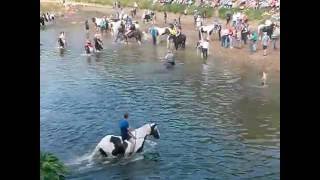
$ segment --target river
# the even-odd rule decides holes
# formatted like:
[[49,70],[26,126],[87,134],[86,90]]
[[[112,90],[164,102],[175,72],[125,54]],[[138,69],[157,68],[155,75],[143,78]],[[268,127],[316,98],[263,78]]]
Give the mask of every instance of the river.
[[[166,54],[165,46],[154,47],[149,43],[145,43],[140,46],[133,44],[126,45],[112,43],[109,36],[104,37],[104,50],[99,55],[83,56],[85,38],[83,25],[60,22],[40,32],[41,41],[40,52],[40,140],[41,150],[54,153],[66,164],[70,171],[66,179],[224,179],[280,179],[280,81],[278,76],[270,74],[268,78],[268,86],[263,88],[259,87],[260,77],[258,70],[247,65],[230,64],[227,60],[211,57],[206,63],[197,56],[194,49],[189,47],[176,53],[176,67],[167,70],[159,59]],[[125,112],[129,112],[131,126],[138,127],[148,122],[157,122],[161,137],[157,140],[149,138],[143,153],[128,160],[108,163],[90,162],[88,158],[101,138],[108,134],[119,134],[118,122]],[[58,52],[56,40],[60,31],[66,31],[68,48],[62,55]]]

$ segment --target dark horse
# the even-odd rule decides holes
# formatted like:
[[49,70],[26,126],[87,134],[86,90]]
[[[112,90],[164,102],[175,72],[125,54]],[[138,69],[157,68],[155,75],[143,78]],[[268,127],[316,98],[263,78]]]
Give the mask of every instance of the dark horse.
[[175,48],[177,51],[179,47],[183,48],[184,50],[186,41],[186,35],[185,35],[181,33],[177,36],[173,36],[173,40],[175,47]]
[[135,38],[138,43],[141,44],[142,34],[142,32],[138,29],[136,29],[132,31],[128,34],[123,36],[128,44],[128,37],[129,39],[131,38]]
[[44,17],[40,16],[40,26],[45,26],[45,22]]

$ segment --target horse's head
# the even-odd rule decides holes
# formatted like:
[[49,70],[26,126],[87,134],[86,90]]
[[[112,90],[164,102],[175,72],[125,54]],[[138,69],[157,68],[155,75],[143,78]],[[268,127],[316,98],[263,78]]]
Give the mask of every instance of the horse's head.
[[160,137],[160,133],[157,127],[157,124],[156,123],[152,123],[148,125],[150,125],[150,134],[148,135],[153,135],[154,138],[159,139]]

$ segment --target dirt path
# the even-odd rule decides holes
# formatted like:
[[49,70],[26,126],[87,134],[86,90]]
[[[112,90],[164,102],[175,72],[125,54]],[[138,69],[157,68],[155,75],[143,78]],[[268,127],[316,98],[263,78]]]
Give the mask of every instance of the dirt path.
[[[263,56],[262,47],[259,45],[256,53],[252,54],[249,51],[249,46],[247,45],[239,49],[235,48],[231,49],[221,48],[219,40],[218,42],[217,37],[212,37],[212,40],[210,42],[211,55],[208,57],[208,61],[210,61],[217,57],[225,59],[230,63],[237,64],[252,65],[259,69],[259,71],[265,71],[271,73],[280,73],[280,50],[278,49],[276,50],[270,49],[267,56]],[[186,34],[187,38],[187,46],[191,47],[195,47],[196,43],[198,39],[198,35],[193,23],[193,16],[187,15],[189,16],[181,16],[182,32]],[[73,3],[74,5],[78,5],[79,11],[98,12],[107,15],[107,16],[114,13],[114,9],[110,6],[106,6],[93,4],[83,3]],[[166,26],[164,23],[164,17],[162,12],[157,12],[156,20],[155,25],[162,27]],[[141,15],[144,10],[138,10],[137,15],[135,19],[139,21],[142,30],[145,30],[151,26],[151,23],[141,24]],[[167,13],[168,15],[167,22],[173,22],[174,19],[178,19],[179,14]],[[40,3],[61,3],[61,1],[53,0],[41,0]],[[205,20],[205,24],[208,24],[214,20],[212,19],[217,19],[217,17],[213,17]],[[257,24],[249,21],[251,28],[255,28]],[[125,13],[129,13],[130,8],[124,8]],[[225,21],[220,19],[220,23]]]

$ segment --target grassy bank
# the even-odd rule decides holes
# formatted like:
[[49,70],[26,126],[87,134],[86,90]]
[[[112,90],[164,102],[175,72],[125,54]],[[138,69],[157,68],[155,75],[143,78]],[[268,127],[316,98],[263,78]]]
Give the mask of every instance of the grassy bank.
[[220,8],[218,12],[219,12],[219,17],[223,19],[227,18],[226,17],[226,14],[229,12],[233,13],[238,12],[243,12],[247,16],[249,20],[254,20],[261,21],[265,20],[265,19],[270,17],[270,15],[268,16],[264,15],[266,11],[267,10],[263,10],[259,9],[258,10],[254,9],[248,9],[242,10],[238,8],[229,9],[225,8]]
[[[194,5],[187,7],[187,5],[182,5],[175,3],[163,5],[159,3],[155,3],[154,5],[152,0],[137,0],[138,5],[140,9],[149,9],[162,12],[163,11],[171,12],[177,14],[182,14],[186,8],[187,8],[187,13],[188,15],[193,14],[193,10],[198,10],[201,14],[205,13],[207,17],[211,17],[213,15],[214,9],[209,7],[199,7]],[[77,2],[92,3],[104,5],[108,5],[112,6],[114,2],[114,0],[74,0]],[[134,3],[134,1],[130,0],[121,0],[120,2],[121,6],[128,7],[133,7]]]
[[[270,15],[264,15],[266,11],[267,10],[259,9],[260,10],[253,9],[249,9],[241,10],[238,8],[229,9],[225,8],[215,9],[208,6],[200,6],[190,5],[192,6],[183,5],[175,3],[163,5],[159,3],[155,3],[154,5],[152,0],[137,0],[138,5],[140,9],[149,9],[161,12],[165,11],[170,12],[177,14],[183,14],[185,9],[187,9],[187,14],[191,16],[194,12],[194,10],[196,10],[207,17],[211,17],[214,15],[214,11],[218,10],[218,14],[220,18],[225,19],[227,11],[228,12],[244,12],[250,20],[252,20],[261,21],[261,22],[270,17]],[[112,6],[114,2],[114,0],[73,0],[76,2],[90,3],[103,5],[107,5]],[[53,10],[61,8],[60,5],[54,5],[54,3],[50,3],[50,7],[41,4],[41,11]],[[121,6],[126,7],[133,7],[135,1],[131,0],[120,0],[120,2]]]
[[62,9],[63,6],[60,4],[52,2],[47,2],[49,3],[40,3],[40,11],[43,12],[54,11],[56,12]]

